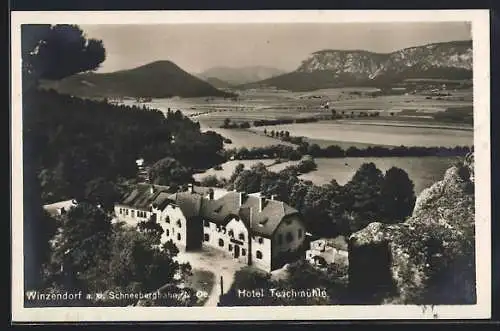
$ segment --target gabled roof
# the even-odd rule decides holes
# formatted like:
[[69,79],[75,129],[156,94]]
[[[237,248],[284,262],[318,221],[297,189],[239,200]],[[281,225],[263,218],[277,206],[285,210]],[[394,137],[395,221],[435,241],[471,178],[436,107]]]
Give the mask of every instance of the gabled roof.
[[169,203],[173,203],[180,208],[186,218],[190,218],[200,216],[204,219],[211,221],[219,225],[226,225],[232,217],[238,217],[242,220],[252,233],[268,237],[272,235],[276,229],[285,217],[298,214],[298,211],[282,201],[265,199],[261,211],[260,208],[260,197],[239,192],[232,191],[217,199],[213,200],[205,197],[208,192],[209,188],[194,187],[193,191],[189,191],[174,193],[168,193],[168,187],[164,187],[154,186],[155,190],[151,195],[151,185],[144,184],[140,184],[133,191],[126,195],[121,204],[140,209],[145,209],[152,205],[159,209],[164,209]]
[[[167,196],[166,193],[169,189],[169,187],[165,186],[146,184],[137,184],[133,190],[125,195],[119,204],[120,205],[129,206],[127,207],[138,209],[148,210],[151,204],[155,203],[160,204],[164,202]],[[153,192],[150,191],[153,187]]]
[[216,200],[203,199],[201,214],[202,217],[220,225],[226,225],[229,220],[228,217],[232,215],[238,216],[239,211],[240,207],[240,193],[236,192],[230,192]]
[[179,192],[169,196],[167,199],[175,203],[175,205],[179,207],[186,218],[190,218],[192,217],[199,216],[201,205],[203,198],[201,195],[195,193],[187,192]]
[[244,222],[248,222],[253,233],[265,236],[271,236],[285,217],[298,214],[298,211],[282,201],[272,200],[266,199],[263,206],[262,211],[259,211],[259,202],[260,198],[253,196],[248,196],[241,208],[247,208],[251,211],[240,214]]

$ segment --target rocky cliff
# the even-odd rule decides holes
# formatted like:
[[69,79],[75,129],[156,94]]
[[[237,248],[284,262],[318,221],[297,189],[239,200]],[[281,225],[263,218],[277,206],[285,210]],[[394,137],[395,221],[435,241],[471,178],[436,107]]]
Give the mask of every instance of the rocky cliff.
[[[373,223],[349,237],[349,275],[353,291],[358,293],[361,299],[372,298],[377,295],[376,286],[385,285],[384,293],[378,295],[381,302],[397,304],[474,304],[476,299],[475,284],[475,249],[473,156],[469,155],[463,163],[455,165],[446,171],[443,179],[422,192],[417,199],[413,214],[406,222],[392,225],[377,223]],[[387,272],[388,278],[382,279],[381,284],[371,283],[370,288],[362,285],[366,283],[367,275],[373,275],[374,268],[383,274]],[[365,252],[378,252],[367,259]]]
[[391,53],[376,53],[363,50],[323,50],[315,52],[302,62],[300,66],[293,72],[256,82],[242,87],[251,88],[262,86],[269,86],[296,91],[301,91],[344,86],[381,86],[401,81],[405,79],[414,78],[463,80],[472,79],[473,59],[472,41],[466,40],[431,44],[398,50]]
[[299,72],[309,72],[325,70],[331,71],[335,75],[346,73],[350,73],[365,78],[372,79],[385,74],[403,72],[410,68],[417,68],[422,71],[434,68],[454,68],[459,69],[472,70],[472,41],[455,41],[457,42],[438,43],[421,46],[402,49],[388,54],[384,54],[360,51],[324,50],[313,53],[308,59],[304,60],[297,70]]

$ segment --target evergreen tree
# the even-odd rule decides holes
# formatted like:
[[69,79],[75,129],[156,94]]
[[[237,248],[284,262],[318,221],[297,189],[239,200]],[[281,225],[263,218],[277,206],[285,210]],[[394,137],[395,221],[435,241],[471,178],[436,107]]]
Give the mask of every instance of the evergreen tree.
[[355,232],[363,228],[372,222],[379,221],[382,216],[382,211],[380,206],[381,200],[381,189],[384,179],[383,173],[376,167],[374,163],[363,163],[354,175],[352,179],[344,186],[350,199],[346,211],[354,213],[354,219],[350,226],[351,231]]
[[392,167],[386,172],[381,189],[381,207],[387,222],[397,222],[404,221],[406,217],[410,216],[413,210],[415,204],[416,198],[414,191],[414,185],[406,172],[402,169],[396,167]]

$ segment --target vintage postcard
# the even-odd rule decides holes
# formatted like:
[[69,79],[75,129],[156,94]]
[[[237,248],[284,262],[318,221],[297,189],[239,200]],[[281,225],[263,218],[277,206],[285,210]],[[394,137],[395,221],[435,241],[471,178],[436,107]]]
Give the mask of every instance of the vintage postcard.
[[473,319],[490,317],[490,203],[489,13],[481,10],[460,11],[284,11],[12,12],[12,31],[12,319],[19,322],[68,321],[192,321],[411,319]]

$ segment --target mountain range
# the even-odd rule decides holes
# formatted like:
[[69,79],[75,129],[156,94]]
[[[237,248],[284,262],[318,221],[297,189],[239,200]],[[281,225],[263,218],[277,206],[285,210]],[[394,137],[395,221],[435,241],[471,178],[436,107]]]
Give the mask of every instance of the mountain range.
[[285,73],[285,72],[279,69],[263,66],[248,66],[239,68],[225,67],[213,67],[202,72],[196,75],[204,80],[215,79],[226,82],[230,85],[239,85],[258,81],[278,76]]
[[164,98],[176,96],[183,97],[232,97],[236,94],[220,89],[243,89],[269,87],[293,91],[308,91],[326,88],[352,86],[366,86],[383,87],[411,78],[433,78],[459,80],[470,80],[472,76],[472,40],[438,43],[406,48],[389,53],[376,53],[363,50],[322,50],[313,53],[301,63],[294,72],[284,73],[278,69],[261,66],[244,67],[240,68],[218,67],[211,68],[196,76],[188,73],[170,61],[157,61],[132,69],[106,73],[85,73],[71,76],[59,81],[45,81],[42,86],[46,88],[52,88],[64,94],[87,97],[141,97]]
[[84,97],[142,97],[165,98],[177,96],[182,97],[203,97],[207,96],[226,97],[234,96],[234,94],[222,91],[216,88],[207,82],[192,75],[183,70],[175,64],[169,61],[157,61],[132,69],[119,71],[108,73],[84,73],[68,77],[59,81],[47,81],[43,82],[42,87],[47,88],[52,88],[61,93]]
[[472,40],[465,40],[430,44],[406,48],[389,53],[376,53],[363,50],[323,50],[312,53],[295,71],[248,84],[243,84],[238,88],[274,87],[294,91],[304,91],[325,88],[347,86],[377,86],[385,84],[389,84],[410,78],[472,79]]

